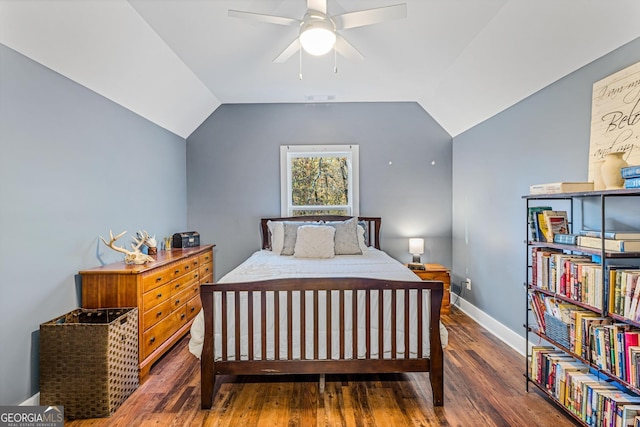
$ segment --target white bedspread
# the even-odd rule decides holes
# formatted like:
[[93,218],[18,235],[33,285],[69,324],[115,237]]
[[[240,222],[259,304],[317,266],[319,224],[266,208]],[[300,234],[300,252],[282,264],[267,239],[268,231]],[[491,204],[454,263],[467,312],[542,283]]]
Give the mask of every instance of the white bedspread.
[[[303,259],[290,256],[282,256],[266,250],[257,251],[243,263],[220,279],[218,283],[230,283],[266,280],[276,278],[305,277],[358,277],[408,281],[421,281],[416,275],[403,265],[384,252],[370,247],[363,255],[340,255],[330,259]],[[189,347],[192,354],[199,358],[201,354],[204,337],[204,320],[203,313],[201,310],[192,323]],[[440,330],[442,346],[446,346],[448,341],[448,333],[444,326],[440,323]],[[428,344],[430,340],[424,339],[425,355],[429,354]],[[428,299],[425,297],[425,307],[428,311]],[[219,331],[215,331],[216,338],[220,339]],[[219,359],[219,354],[215,354],[215,358]],[[413,354],[416,349],[410,349]],[[425,315],[427,323],[429,317]]]

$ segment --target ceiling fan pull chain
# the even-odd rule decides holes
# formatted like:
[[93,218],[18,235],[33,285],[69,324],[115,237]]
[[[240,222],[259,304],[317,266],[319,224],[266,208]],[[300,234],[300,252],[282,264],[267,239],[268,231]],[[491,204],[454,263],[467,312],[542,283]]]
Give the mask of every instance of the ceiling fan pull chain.
[[335,46],[333,50],[334,54],[334,74],[336,74],[338,73],[337,62],[337,53],[335,48]]
[[299,49],[299,80],[303,80],[302,69],[302,49]]

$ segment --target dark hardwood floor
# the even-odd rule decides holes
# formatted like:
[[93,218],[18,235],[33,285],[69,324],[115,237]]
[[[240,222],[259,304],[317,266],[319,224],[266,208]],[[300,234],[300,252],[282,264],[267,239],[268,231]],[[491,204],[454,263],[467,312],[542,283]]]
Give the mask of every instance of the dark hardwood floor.
[[524,358],[455,308],[451,314],[443,316],[443,321],[449,331],[449,344],[445,351],[445,407],[433,408],[427,373],[411,374],[327,376],[325,394],[319,395],[317,376],[225,376],[218,379],[212,410],[200,410],[199,362],[187,351],[188,335],[151,369],[149,377],[110,418],[68,421],[65,425],[73,427],[98,426],[379,426],[549,426],[558,427],[579,425],[566,415],[532,386],[525,392]]

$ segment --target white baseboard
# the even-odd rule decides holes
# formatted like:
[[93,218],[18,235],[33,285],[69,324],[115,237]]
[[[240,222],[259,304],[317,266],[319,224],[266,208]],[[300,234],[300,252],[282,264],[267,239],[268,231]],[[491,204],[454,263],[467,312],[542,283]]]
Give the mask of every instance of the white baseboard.
[[39,406],[40,393],[39,392],[37,393],[26,400],[24,402],[20,403],[20,406]]
[[524,356],[525,348],[525,338],[505,326],[490,316],[479,309],[462,298],[458,297],[455,302],[455,306],[506,344],[520,354]]

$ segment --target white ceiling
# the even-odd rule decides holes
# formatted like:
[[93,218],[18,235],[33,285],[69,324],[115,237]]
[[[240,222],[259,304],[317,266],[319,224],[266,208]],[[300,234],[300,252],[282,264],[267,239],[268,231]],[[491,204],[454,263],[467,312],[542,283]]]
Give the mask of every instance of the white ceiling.
[[640,0],[328,0],[328,12],[336,14],[406,2],[408,18],[342,31],[343,35],[366,57],[362,61],[337,58],[337,75],[332,54],[320,58],[302,55],[302,81],[299,77],[299,55],[280,65],[271,62],[297,35],[297,28],[255,22],[227,17],[228,8],[301,19],[306,9],[306,0],[0,0],[0,42],[186,139],[221,103],[309,103],[308,96],[335,97],[334,102],[416,101],[453,137],[579,68],[640,36]]

